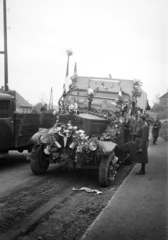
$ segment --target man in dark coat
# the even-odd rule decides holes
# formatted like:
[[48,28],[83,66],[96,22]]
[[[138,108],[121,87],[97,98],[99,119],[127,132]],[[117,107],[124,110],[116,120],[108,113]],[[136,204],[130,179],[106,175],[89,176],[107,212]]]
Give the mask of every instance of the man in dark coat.
[[159,119],[159,116],[157,116],[156,120],[154,122],[152,130],[153,138],[153,143],[155,146],[158,137],[159,135],[159,131],[161,127],[161,123]]
[[148,141],[149,133],[149,128],[146,123],[146,120],[145,115],[140,115],[140,119],[139,117],[136,133],[135,132],[134,137],[135,139],[122,145],[119,149],[121,151],[130,153],[130,156],[133,162],[137,163],[141,163],[141,170],[137,173],[135,174],[140,175],[145,174],[145,167],[147,162],[148,164],[148,151],[147,153],[148,148],[148,144],[149,140]]
[[47,104],[45,104],[41,107],[40,111],[44,113],[45,112],[47,111]]

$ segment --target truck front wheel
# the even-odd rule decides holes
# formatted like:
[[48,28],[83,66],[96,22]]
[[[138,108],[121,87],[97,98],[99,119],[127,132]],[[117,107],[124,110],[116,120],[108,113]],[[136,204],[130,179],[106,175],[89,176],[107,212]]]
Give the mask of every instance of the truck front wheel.
[[30,160],[30,166],[32,171],[35,175],[39,175],[45,173],[47,170],[49,166],[49,161],[45,160],[45,159],[42,146],[34,146],[31,153]]
[[99,168],[99,183],[102,187],[106,187],[110,185],[111,185],[114,180],[114,177],[116,173],[116,168],[114,164],[113,165],[113,160],[115,156],[114,152],[109,156],[102,156],[102,157]]

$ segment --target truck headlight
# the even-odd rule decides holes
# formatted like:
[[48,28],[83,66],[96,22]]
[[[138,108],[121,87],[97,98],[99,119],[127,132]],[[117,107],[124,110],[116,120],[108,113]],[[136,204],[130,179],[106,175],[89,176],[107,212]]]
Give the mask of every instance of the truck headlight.
[[94,142],[90,142],[89,144],[89,148],[91,151],[95,151],[97,148],[97,144]]

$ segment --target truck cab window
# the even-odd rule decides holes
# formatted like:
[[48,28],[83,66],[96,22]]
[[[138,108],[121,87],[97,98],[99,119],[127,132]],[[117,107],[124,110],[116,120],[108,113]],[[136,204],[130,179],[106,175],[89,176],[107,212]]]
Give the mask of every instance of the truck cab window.
[[10,117],[10,101],[8,100],[1,100],[0,103],[0,118],[6,118]]

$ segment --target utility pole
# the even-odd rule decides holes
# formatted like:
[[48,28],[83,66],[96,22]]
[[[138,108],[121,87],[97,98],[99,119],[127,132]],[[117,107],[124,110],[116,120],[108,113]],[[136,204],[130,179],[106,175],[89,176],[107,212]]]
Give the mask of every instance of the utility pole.
[[7,23],[6,8],[6,0],[3,0],[3,22],[4,38],[4,51],[0,51],[0,54],[4,54],[4,87],[6,91],[10,90],[8,88],[8,58],[7,43]]

